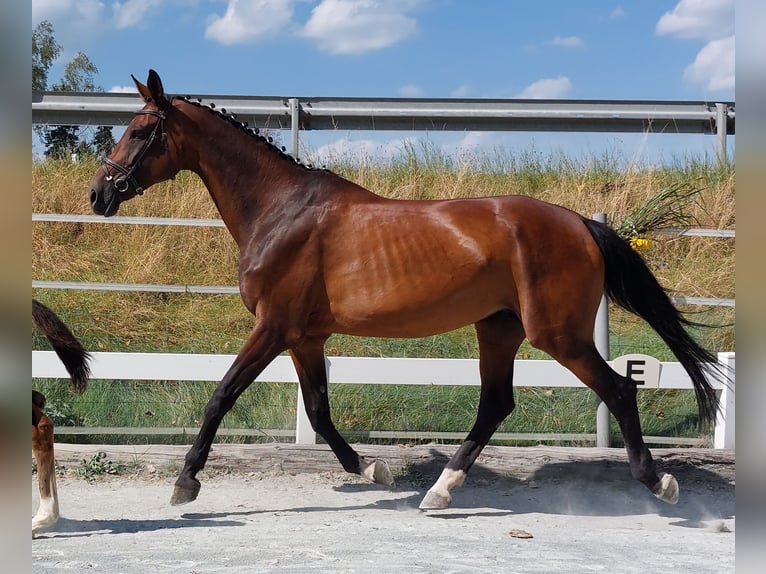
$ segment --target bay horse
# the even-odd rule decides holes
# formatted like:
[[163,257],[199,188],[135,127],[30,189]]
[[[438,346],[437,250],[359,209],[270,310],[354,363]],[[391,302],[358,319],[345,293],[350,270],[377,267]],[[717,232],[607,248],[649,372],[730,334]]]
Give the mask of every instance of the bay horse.
[[421,509],[448,508],[452,488],[463,483],[467,472],[502,421],[514,410],[513,371],[515,354],[524,338],[566,367],[603,400],[620,425],[632,475],[660,499],[675,504],[679,493],[677,481],[669,474],[659,475],[640,431],[635,382],[615,372],[597,351],[593,339],[595,317],[603,292],[616,303],[643,318],[662,337],[688,373],[694,385],[701,421],[713,421],[718,403],[704,363],[714,364],[716,358],[692,339],[685,328],[689,323],[676,309],[639,254],[607,226],[562,207],[522,196],[422,201],[386,199],[328,170],[305,166],[224,110],[165,93],[159,74],[150,69],[146,85],[131,76],[144,103],[90,182],[89,199],[94,213],[112,217],[122,203],[187,169],[200,176],[239,250],[239,290],[244,305],[255,317],[254,327],[205,407],[201,430],[187,453],[170,501],[174,506],[196,500],[201,486],[196,474],[203,468],[221,420],[257,376],[279,354],[288,350],[296,369],[308,416],[315,431],[326,441],[345,470],[386,486],[394,482],[386,462],[363,460],[341,435],[331,420],[323,346],[332,333],[393,338],[425,337],[474,323],[479,346],[480,400],[474,426],[419,505]]
[[[32,390],[32,448],[37,467],[38,485],[40,498],[38,510],[32,521],[32,535],[33,539],[42,529],[52,526],[59,519],[59,505],[55,471],[54,444],[54,426],[51,420],[44,412],[46,397],[40,392]],[[32,315],[35,326],[49,341],[53,349],[61,360],[70,376],[71,383],[77,394],[85,391],[90,373],[89,361],[90,355],[59,317],[50,309],[33,298],[32,303]]]

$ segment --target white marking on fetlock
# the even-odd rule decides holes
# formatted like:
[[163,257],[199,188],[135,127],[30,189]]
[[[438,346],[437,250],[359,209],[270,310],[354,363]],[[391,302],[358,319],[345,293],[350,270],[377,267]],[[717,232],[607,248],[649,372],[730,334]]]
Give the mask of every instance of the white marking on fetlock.
[[393,476],[387,463],[381,460],[375,460],[375,461],[367,465],[362,472],[363,476],[372,482],[387,486],[392,486],[394,482]]
[[670,504],[676,504],[679,498],[679,486],[677,480],[670,474],[663,473],[660,477],[659,485],[653,493],[656,497]]
[[445,468],[436,482],[429,490],[418,508],[423,510],[440,509],[447,508],[451,502],[450,490],[455,487],[463,484],[466,475],[464,471]]
[[57,496],[52,496],[52,497],[40,499],[40,505],[36,514],[32,521],[32,536],[33,538],[42,530],[54,524],[59,519],[59,510]]

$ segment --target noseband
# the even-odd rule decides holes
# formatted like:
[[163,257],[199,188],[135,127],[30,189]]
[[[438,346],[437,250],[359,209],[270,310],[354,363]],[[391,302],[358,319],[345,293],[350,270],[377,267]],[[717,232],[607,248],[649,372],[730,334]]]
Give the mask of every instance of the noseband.
[[[164,121],[166,118],[166,110],[159,110],[143,109],[134,113],[137,115],[151,115],[159,118],[148,138],[144,141],[143,145],[134,159],[130,168],[127,168],[120,164],[106,157],[102,157],[102,167],[106,174],[106,181],[114,181],[114,188],[120,193],[125,193],[130,185],[132,185],[137,195],[143,195],[143,189],[134,176],[135,171],[139,168],[147,152],[157,137],[158,131],[161,135],[161,141],[166,142],[167,135],[164,129]],[[110,167],[119,172],[120,176],[114,177],[108,168]],[[167,107],[171,107],[169,103]]]

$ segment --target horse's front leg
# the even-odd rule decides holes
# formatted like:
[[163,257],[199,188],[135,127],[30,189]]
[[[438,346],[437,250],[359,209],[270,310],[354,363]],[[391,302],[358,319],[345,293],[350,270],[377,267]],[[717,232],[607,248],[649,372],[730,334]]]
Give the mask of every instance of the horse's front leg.
[[297,372],[307,414],[314,430],[321,435],[335,454],[344,469],[348,472],[362,475],[375,483],[391,486],[394,482],[390,469],[384,461],[378,460],[367,462],[356,452],[338,432],[331,419],[328,392],[328,385],[324,353],[323,349],[326,338],[305,339],[298,347],[289,350]]
[[237,399],[242,393],[277,355],[285,349],[283,339],[278,332],[259,323],[253,330],[233,363],[215,390],[204,410],[204,419],[198,435],[186,456],[184,466],[176,482],[173,494],[170,501],[172,505],[185,504],[196,499],[201,486],[196,476],[206,463],[214,437],[224,416],[234,405]]
[[42,404],[38,408],[33,403],[32,447],[37,467],[39,494],[40,498],[38,510],[32,521],[32,534],[33,538],[43,529],[53,525],[59,517],[59,508],[55,470],[54,445],[54,428],[51,419],[44,414],[40,408],[44,403],[44,398],[41,394],[37,393]]

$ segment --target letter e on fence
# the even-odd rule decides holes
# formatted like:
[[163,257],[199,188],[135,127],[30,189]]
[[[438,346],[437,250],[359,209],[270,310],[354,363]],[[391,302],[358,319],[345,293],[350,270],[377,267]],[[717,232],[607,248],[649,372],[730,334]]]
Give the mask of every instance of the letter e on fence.
[[612,367],[617,373],[630,378],[636,383],[639,388],[658,388],[659,384],[661,365],[660,361],[651,356],[642,354],[627,354],[614,359],[612,362]]

